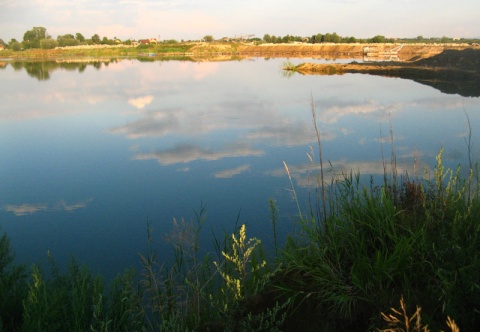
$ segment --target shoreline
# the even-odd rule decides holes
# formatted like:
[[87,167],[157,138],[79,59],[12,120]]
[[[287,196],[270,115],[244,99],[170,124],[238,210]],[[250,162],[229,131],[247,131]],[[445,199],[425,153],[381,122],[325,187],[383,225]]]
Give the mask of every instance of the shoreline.
[[409,44],[393,44],[389,43],[381,44],[361,44],[357,43],[351,44],[340,44],[328,43],[316,44],[300,43],[278,44],[264,44],[256,45],[252,43],[180,43],[176,44],[155,44],[142,48],[126,45],[89,45],[66,47],[59,47],[51,50],[33,49],[18,51],[4,50],[0,51],[0,58],[7,59],[49,59],[63,57],[100,57],[119,56],[130,57],[145,56],[145,54],[154,54],[154,57],[164,57],[219,58],[219,60],[225,60],[232,57],[237,58],[261,57],[276,58],[351,58],[361,58],[382,59],[386,57],[394,57],[401,61],[412,61],[433,56],[447,50],[463,50],[469,48],[480,49],[480,47],[466,44],[427,44],[423,43]]
[[332,75],[355,74],[363,74],[410,79],[422,84],[429,85],[445,93],[453,94],[457,94],[468,97],[480,97],[480,49],[470,48],[461,50],[447,49],[440,53],[432,56],[414,61],[372,62],[365,62],[361,63],[353,62],[345,64],[336,63],[330,64],[304,63],[294,67],[285,69],[304,75]]

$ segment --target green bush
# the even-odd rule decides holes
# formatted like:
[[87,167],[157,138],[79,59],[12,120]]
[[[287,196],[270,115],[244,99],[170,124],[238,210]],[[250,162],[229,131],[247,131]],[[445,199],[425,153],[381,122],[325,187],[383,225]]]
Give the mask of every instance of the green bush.
[[22,302],[26,295],[27,291],[26,275],[24,266],[17,266],[13,265],[14,256],[10,251],[10,242],[5,232],[0,239],[0,331],[15,331],[22,322]]

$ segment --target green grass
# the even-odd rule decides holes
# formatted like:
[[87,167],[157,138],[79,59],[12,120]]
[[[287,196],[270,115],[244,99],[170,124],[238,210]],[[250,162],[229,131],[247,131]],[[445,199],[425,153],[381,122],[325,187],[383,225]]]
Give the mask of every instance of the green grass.
[[177,54],[182,54],[189,51],[195,44],[183,43],[166,44],[162,43],[155,45],[140,45],[136,47],[131,47],[127,46],[121,47],[112,47],[78,48],[71,48],[47,50],[39,49],[29,49],[20,51],[2,50],[0,53],[1,57],[24,58],[39,58],[46,59],[70,57],[136,57],[146,52],[149,53],[157,53],[164,54],[168,53]]

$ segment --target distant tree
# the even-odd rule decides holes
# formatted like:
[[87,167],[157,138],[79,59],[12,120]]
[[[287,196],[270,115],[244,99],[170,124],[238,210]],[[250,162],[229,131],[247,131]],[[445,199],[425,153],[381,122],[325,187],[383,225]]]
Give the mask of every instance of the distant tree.
[[98,34],[94,34],[91,38],[93,44],[99,44],[101,40],[100,41],[100,36]]
[[46,39],[48,35],[47,36],[46,28],[42,27],[34,27],[30,30],[26,31],[23,37],[23,43],[25,48],[39,48],[40,46],[40,40],[45,39]]
[[420,35],[416,37],[416,41],[420,42],[424,41],[424,37]]
[[206,42],[213,42],[214,39],[212,35],[207,35],[203,37],[203,40]]
[[327,32],[324,36],[323,41],[326,42],[333,42],[333,39],[332,34],[328,33]]
[[58,46],[59,46],[59,42],[53,39],[49,38],[47,39],[42,39],[40,42],[40,48],[45,49],[53,49]]
[[317,34],[312,36],[311,38],[311,42],[314,43],[322,43],[324,41],[324,37],[323,34],[319,33]]
[[263,37],[264,42],[269,43],[272,41],[271,38],[272,37],[268,34],[265,34]]
[[336,43],[341,43],[342,41],[341,35],[340,37],[336,32],[333,32],[331,36],[331,42]]
[[272,35],[271,38],[271,42],[273,43],[277,43],[277,37],[274,35]]
[[107,37],[103,37],[102,42],[101,40],[101,44],[108,45],[108,44],[112,44],[112,43]]
[[22,46],[20,42],[19,42],[14,38],[13,38],[9,41],[8,46],[8,48],[14,51],[20,51],[22,48]]
[[447,43],[451,42],[451,38],[447,37],[448,36],[443,36],[440,41],[442,43]]
[[59,46],[63,47],[68,46],[75,46],[80,44],[79,40],[75,39],[75,37],[71,34],[64,34],[66,35],[61,35],[57,37],[57,39]]
[[1,45],[5,47],[7,46],[7,45],[2,38],[1,40],[0,38],[0,45]]
[[75,36],[75,39],[79,41],[81,43],[85,42],[85,38],[81,33],[77,32]]
[[386,38],[385,37],[381,35],[378,35],[374,37],[369,40],[370,42],[375,43],[384,43],[386,42]]

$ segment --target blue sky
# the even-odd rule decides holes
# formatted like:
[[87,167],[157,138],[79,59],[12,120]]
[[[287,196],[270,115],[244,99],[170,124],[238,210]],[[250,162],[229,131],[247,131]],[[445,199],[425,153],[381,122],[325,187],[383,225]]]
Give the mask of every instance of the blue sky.
[[480,37],[480,0],[459,0],[454,2],[450,0],[349,0],[244,0],[240,1],[222,0],[120,0],[116,1],[86,0],[0,0],[0,38],[9,41],[12,37],[22,41],[25,32],[35,26],[43,26],[54,39],[61,34],[81,32],[87,39],[96,33],[102,37],[128,39],[152,38],[185,40],[201,38],[206,35],[212,35],[217,38],[252,34],[261,38],[265,34],[310,36],[317,33],[336,32],[340,35],[361,38],[369,38],[379,34],[389,37],[415,37],[421,35],[425,37]]

